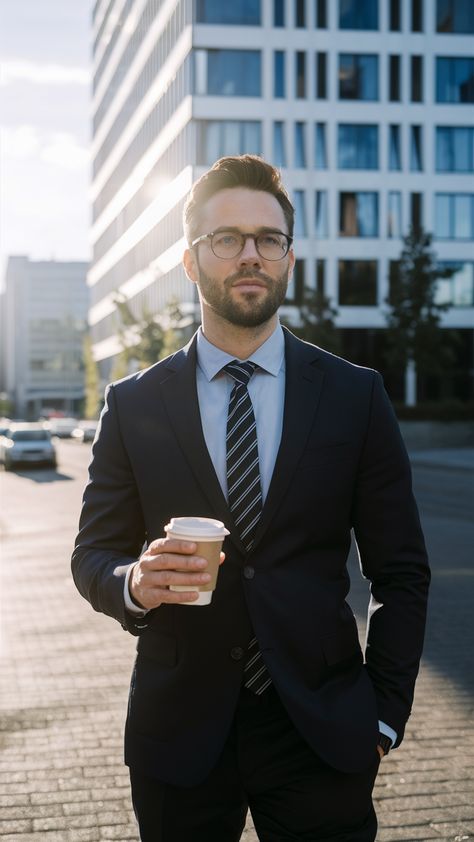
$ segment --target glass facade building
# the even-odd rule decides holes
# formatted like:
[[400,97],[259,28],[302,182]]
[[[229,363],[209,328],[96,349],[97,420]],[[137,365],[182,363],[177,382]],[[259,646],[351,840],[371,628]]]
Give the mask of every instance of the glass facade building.
[[337,322],[345,331],[383,330],[390,262],[396,260],[409,224],[419,224],[432,233],[438,259],[455,268],[453,275],[439,283],[438,297],[452,305],[442,318],[445,326],[471,332],[474,326],[473,253],[474,227],[474,131],[471,112],[474,99],[473,0],[232,0],[97,0],[93,13],[94,76],[93,95],[93,260],[88,279],[91,295],[90,321],[95,354],[105,381],[119,349],[114,299],[120,291],[138,315],[145,306],[158,315],[173,297],[181,301],[184,312],[198,316],[195,288],[186,279],[180,263],[184,246],[181,219],[184,200],[193,181],[221,155],[255,152],[280,167],[296,208],[297,273],[289,291],[286,313],[292,314],[306,287],[320,286],[338,311]]

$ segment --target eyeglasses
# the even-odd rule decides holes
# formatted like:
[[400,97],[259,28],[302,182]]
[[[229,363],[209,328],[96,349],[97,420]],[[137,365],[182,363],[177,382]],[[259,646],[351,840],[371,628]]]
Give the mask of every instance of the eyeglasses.
[[265,260],[274,261],[283,259],[287,254],[293,241],[291,236],[272,230],[262,231],[256,234],[244,233],[235,229],[223,229],[208,233],[200,236],[191,243],[191,248],[208,238],[211,249],[215,256],[222,259],[229,259],[237,257],[243,250],[248,238],[253,239],[257,253]]

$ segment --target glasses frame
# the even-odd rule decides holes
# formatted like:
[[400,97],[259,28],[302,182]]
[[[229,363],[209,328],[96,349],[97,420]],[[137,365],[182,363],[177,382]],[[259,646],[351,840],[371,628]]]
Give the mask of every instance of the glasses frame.
[[[293,237],[277,229],[269,228],[260,230],[256,233],[249,233],[243,232],[238,229],[230,227],[224,227],[208,233],[201,235],[191,242],[191,248],[195,248],[199,243],[209,239],[212,253],[219,259],[226,260],[234,259],[240,255],[244,249],[248,238],[253,239],[255,248],[260,257],[264,260],[272,262],[276,262],[285,258],[288,254],[294,239]],[[222,257],[214,252],[212,241],[214,235],[226,231],[235,233],[243,237],[243,244],[239,251],[231,257]],[[274,233],[286,238],[287,246],[285,253],[281,257],[275,258],[268,258],[261,254],[257,244],[257,238],[264,234],[270,233]]]

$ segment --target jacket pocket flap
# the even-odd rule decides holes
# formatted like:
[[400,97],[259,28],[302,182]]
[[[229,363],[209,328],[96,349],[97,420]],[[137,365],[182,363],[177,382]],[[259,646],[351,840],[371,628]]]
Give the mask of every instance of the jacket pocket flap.
[[137,652],[141,655],[167,666],[175,666],[177,658],[177,643],[175,638],[154,632],[156,631],[148,631],[141,635],[137,644]]

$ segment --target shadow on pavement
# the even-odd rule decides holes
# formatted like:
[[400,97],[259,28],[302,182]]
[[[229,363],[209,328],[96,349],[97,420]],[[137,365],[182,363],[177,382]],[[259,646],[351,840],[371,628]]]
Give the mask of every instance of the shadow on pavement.
[[31,480],[37,483],[47,483],[74,480],[71,475],[64,474],[59,471],[52,469],[46,469],[24,470],[19,469],[11,472],[16,474],[20,477]]

